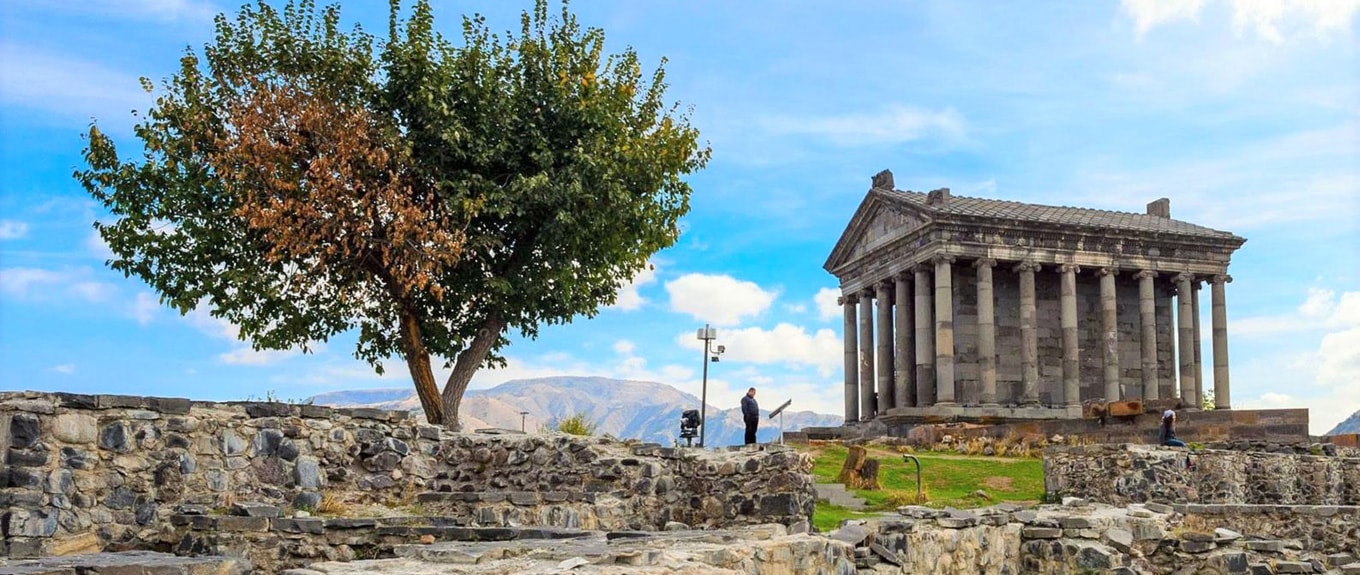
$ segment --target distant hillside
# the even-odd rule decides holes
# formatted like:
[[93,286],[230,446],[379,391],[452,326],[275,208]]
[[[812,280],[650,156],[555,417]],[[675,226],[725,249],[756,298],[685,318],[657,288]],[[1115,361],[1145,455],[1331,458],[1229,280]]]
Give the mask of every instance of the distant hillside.
[[1360,411],[1357,411],[1346,419],[1341,422],[1325,435],[1349,434],[1360,433]]
[[[495,428],[520,429],[523,411],[525,429],[535,430],[576,414],[582,414],[599,425],[598,433],[671,445],[678,437],[680,415],[684,410],[698,408],[698,398],[665,384],[594,377],[575,377],[566,376],[510,381],[490,389],[469,391],[463,400],[461,413],[465,429]],[[341,407],[369,407],[420,412],[420,404],[412,388],[340,391],[321,394],[310,398],[314,404]],[[744,428],[739,409],[719,410],[710,407],[705,439],[708,446],[736,445],[742,443]],[[784,413],[785,429],[795,430],[810,426],[835,426],[843,422],[841,416],[802,411]],[[756,437],[762,442],[777,440],[779,422],[763,417]]]

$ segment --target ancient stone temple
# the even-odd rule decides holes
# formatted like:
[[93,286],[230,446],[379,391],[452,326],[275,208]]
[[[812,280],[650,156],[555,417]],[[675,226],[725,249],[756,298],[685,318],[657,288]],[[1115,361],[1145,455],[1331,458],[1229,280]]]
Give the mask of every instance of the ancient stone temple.
[[1171,219],[1169,199],[1152,201],[1144,214],[951,196],[947,188],[924,193],[895,190],[892,173],[880,172],[823,267],[839,279],[844,317],[846,421],[906,422],[936,417],[1043,419],[1080,417],[1083,400],[1178,399],[1187,407],[1200,406],[1202,383],[1200,289],[1206,281],[1210,287],[1214,403],[1218,409],[1230,408],[1225,297],[1230,255],[1246,241],[1233,234]]

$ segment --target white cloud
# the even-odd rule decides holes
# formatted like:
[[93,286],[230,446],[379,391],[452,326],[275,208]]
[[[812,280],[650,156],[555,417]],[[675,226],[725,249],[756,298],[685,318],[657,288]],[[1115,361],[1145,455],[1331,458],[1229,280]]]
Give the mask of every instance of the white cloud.
[[0,240],[10,240],[24,238],[28,232],[28,224],[22,221],[8,220],[0,220]]
[[633,311],[641,308],[648,300],[640,295],[639,288],[656,280],[654,265],[649,263],[633,277],[631,281],[621,286],[615,303],[610,307],[626,311]]
[[230,322],[222,318],[212,316],[209,304],[202,302],[187,314],[183,316],[190,325],[201,332],[215,338],[226,339],[239,342],[239,328]]
[[1329,328],[1343,328],[1349,325],[1360,325],[1360,294],[1354,292],[1345,294],[1338,300],[1334,291],[1321,288],[1310,288],[1305,301],[1297,307],[1294,312],[1287,314],[1246,317],[1229,323],[1230,335],[1251,338],[1271,337],[1293,333],[1316,331]]
[[46,8],[62,10],[68,12],[81,12],[122,18],[159,20],[167,22],[185,20],[210,20],[219,10],[210,2],[195,0],[101,0],[97,2],[71,2],[60,0],[40,0],[38,4]]
[[1182,20],[1197,20],[1199,12],[1203,4],[1203,0],[1122,0],[1121,4],[1124,11],[1134,20],[1137,38],[1141,38],[1149,30],[1161,24]]
[[247,347],[241,347],[225,353],[220,354],[216,357],[220,362],[231,365],[263,366],[279,363],[297,354],[296,350],[257,350]]
[[78,298],[95,303],[107,300],[115,290],[112,284],[90,280],[93,271],[88,268],[67,268],[60,270],[52,270],[37,268],[0,268],[0,292],[16,299],[41,300],[49,300],[65,296]]
[[67,375],[72,374],[76,371],[75,365],[71,364],[60,364],[52,368],[52,371],[63,374]]
[[1315,350],[1273,363],[1286,366],[1284,370],[1296,382],[1287,394],[1271,391],[1234,401],[1234,408],[1263,409],[1290,407],[1309,409],[1310,433],[1318,435],[1326,432],[1360,408],[1360,291],[1345,292],[1338,297],[1330,290],[1313,289],[1293,319],[1307,328],[1292,328],[1277,335],[1289,333],[1292,338],[1306,337],[1307,333],[1320,333]]
[[[1325,41],[1334,33],[1349,34],[1352,20],[1360,8],[1360,0],[1224,0],[1221,4],[1231,4],[1233,30],[1240,37],[1250,32],[1275,45],[1286,43],[1287,35],[1308,35]],[[1206,2],[1202,0],[1121,0],[1123,11],[1133,19],[1137,38],[1141,39],[1148,31],[1160,25],[1181,20],[1197,21]]]
[[635,345],[631,342],[627,340],[618,340],[613,346],[614,352],[625,355],[631,355],[635,349]]
[[140,325],[145,326],[151,323],[160,307],[160,302],[155,296],[147,292],[139,292],[129,310],[129,315],[137,321]]
[[85,246],[87,250],[96,257],[103,261],[113,260],[114,254],[109,246],[97,230],[91,230],[86,237]]
[[877,113],[863,113],[821,117],[774,116],[765,118],[762,123],[767,132],[784,135],[805,135],[824,138],[835,145],[844,146],[877,146],[910,142],[934,137],[952,143],[959,142],[965,139],[966,123],[963,117],[951,108],[935,111],[899,104],[890,106]]
[[726,275],[687,274],[664,284],[669,295],[671,310],[688,314],[699,320],[722,326],[735,325],[745,318],[759,315],[768,308],[776,297],[776,292],[767,292],[752,282],[739,280]]
[[142,90],[137,76],[107,69],[89,61],[40,52],[31,48],[10,43],[0,43],[0,61],[5,63],[5,73],[0,76],[0,101],[7,103],[45,111],[65,118],[86,121],[92,116],[120,124],[130,119],[129,111],[133,109],[146,109],[153,100],[151,95]]
[[[724,360],[762,364],[782,364],[786,366],[813,366],[823,378],[829,376],[842,365],[844,349],[841,338],[831,329],[822,329],[810,334],[802,327],[786,323],[781,323],[768,330],[759,327],[719,330],[717,341],[726,346]],[[695,350],[702,349],[702,342],[687,332],[677,336],[676,340],[681,346]]]
[[829,321],[843,317],[843,312],[842,307],[838,300],[841,294],[840,290],[833,288],[822,288],[815,295],[813,299],[817,307],[820,319],[824,321]]
[[1311,29],[1312,34],[1319,39],[1326,39],[1333,32],[1349,33],[1352,18],[1360,8],[1360,0],[1233,0],[1233,27],[1240,37],[1248,28],[1262,38],[1274,44],[1284,44],[1285,38],[1279,27]]

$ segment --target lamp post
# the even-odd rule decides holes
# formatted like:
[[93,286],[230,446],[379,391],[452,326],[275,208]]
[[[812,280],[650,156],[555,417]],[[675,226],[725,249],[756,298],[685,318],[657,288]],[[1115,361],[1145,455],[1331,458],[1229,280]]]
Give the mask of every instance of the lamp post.
[[706,428],[706,392],[708,365],[710,361],[718,361],[718,355],[725,351],[725,346],[717,346],[716,353],[710,351],[712,341],[716,339],[717,335],[716,329],[706,324],[703,328],[698,330],[697,339],[704,340],[701,398],[701,421],[699,441],[699,447],[704,447],[704,440]]
[[529,412],[525,411],[518,412],[521,416],[521,432],[526,432],[526,417]]

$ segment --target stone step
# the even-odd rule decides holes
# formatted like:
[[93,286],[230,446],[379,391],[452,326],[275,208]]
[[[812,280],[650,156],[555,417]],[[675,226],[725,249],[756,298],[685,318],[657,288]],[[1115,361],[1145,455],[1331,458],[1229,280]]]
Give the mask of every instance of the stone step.
[[837,483],[819,483],[813,485],[817,499],[826,501],[831,504],[855,510],[861,510],[865,508],[866,504],[865,500],[855,496],[846,489],[844,485]]

